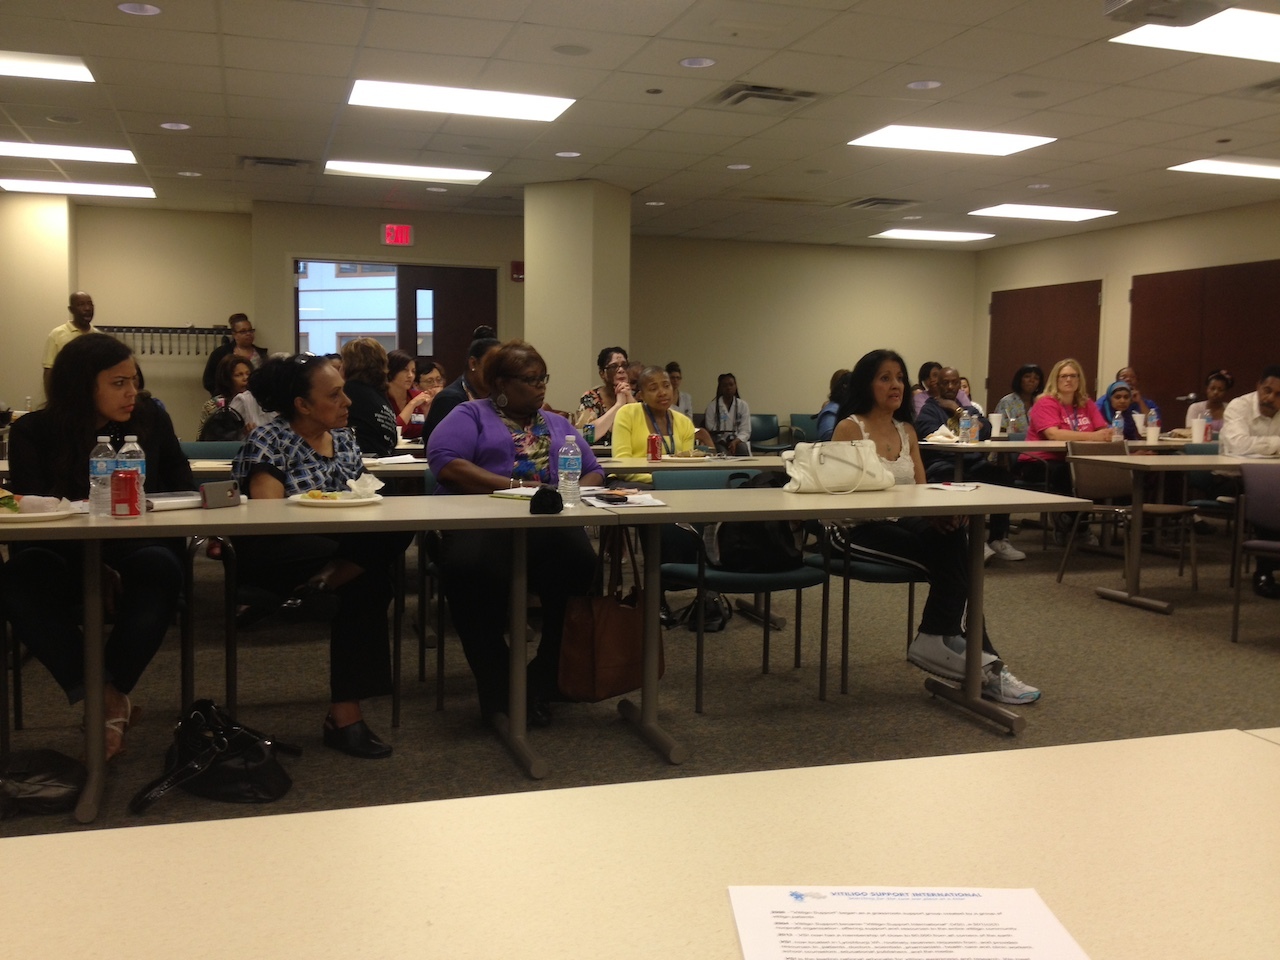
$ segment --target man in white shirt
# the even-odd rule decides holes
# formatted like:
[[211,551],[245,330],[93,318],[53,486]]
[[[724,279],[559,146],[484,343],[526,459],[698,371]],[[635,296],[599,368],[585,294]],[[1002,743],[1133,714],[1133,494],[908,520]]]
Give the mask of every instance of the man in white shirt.
[[45,391],[47,396],[51,369],[57,355],[64,346],[72,340],[83,334],[98,331],[91,325],[94,314],[94,305],[91,295],[82,291],[77,291],[70,295],[68,307],[71,317],[69,321],[53,329],[47,338],[43,358],[43,374]]
[[[1226,406],[1220,438],[1222,452],[1229,455],[1280,456],[1280,365],[1271,365],[1263,369],[1255,392],[1235,398]],[[1258,595],[1273,599],[1280,599],[1280,586],[1274,576],[1276,561],[1260,555],[1255,562],[1254,590]],[[1255,534],[1262,539],[1280,539],[1280,531],[1257,529]]]

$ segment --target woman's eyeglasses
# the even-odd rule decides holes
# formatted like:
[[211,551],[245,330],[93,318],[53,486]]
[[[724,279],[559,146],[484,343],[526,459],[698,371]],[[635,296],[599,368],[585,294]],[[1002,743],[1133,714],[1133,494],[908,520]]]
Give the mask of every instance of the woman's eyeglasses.
[[424,386],[443,386],[443,379],[437,376],[435,377],[429,377],[423,378],[418,382]]
[[534,376],[514,377],[513,379],[533,387],[544,386],[550,381],[550,374],[544,374],[539,376]]

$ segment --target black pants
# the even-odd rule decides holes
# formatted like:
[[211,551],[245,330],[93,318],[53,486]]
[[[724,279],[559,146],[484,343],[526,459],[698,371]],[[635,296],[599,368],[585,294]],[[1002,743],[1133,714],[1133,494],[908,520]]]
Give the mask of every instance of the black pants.
[[[856,525],[848,529],[847,538],[854,556],[891,561],[904,560],[927,571],[930,586],[919,626],[919,632],[944,636],[961,634],[968,600],[969,578],[969,543],[967,527],[948,533],[941,532],[925,517],[905,517],[895,521],[875,521]],[[983,636],[984,651],[997,654],[988,637],[984,623]]]
[[[15,638],[48,668],[73,704],[84,697],[83,635],[81,631],[83,587],[83,549],[80,544],[59,542],[15,543],[3,572],[3,595],[6,614],[14,629]],[[116,600],[114,618],[104,650],[106,680],[122,693],[129,694],[157,651],[176,613],[182,589],[182,540],[123,540],[104,543],[103,562],[120,576],[120,592]]]
[[330,625],[330,699],[334,704],[388,694],[392,689],[387,610],[393,595],[392,562],[405,550],[412,537],[407,533],[371,533],[367,534],[343,534],[331,537],[301,535],[238,537],[233,540],[239,564],[239,581],[266,590],[282,600],[333,560],[347,560],[364,571],[359,576],[336,590],[339,608]]
[[[964,480],[1010,487],[1014,485],[1013,476],[1008,470],[982,456],[966,456],[964,460]],[[954,463],[948,458],[935,461],[926,468],[926,478],[930,483],[947,482],[954,477]],[[1010,527],[1010,514],[990,515],[988,522],[988,542],[992,542],[1007,539]]]
[[[510,622],[509,597],[512,533],[500,530],[463,530],[443,532],[440,564],[443,590],[476,683],[483,717],[508,710],[508,646],[503,636]],[[582,527],[530,529],[527,534],[528,588],[541,599],[542,632],[537,654],[528,666],[529,697],[551,697],[556,693],[560,648],[568,597],[590,594],[598,561]]]

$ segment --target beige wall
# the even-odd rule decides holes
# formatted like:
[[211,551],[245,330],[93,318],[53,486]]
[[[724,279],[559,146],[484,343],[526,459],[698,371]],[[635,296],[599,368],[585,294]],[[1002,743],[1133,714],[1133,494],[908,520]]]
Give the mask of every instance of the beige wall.
[[825,400],[832,371],[851,366],[866,351],[884,346],[898,350],[913,368],[931,358],[972,369],[976,364],[971,335],[975,255],[963,253],[666,239],[636,237],[633,246],[631,356],[648,362],[680,361],[685,375],[684,388],[700,411],[713,399],[718,373],[734,372],[741,392],[754,413],[777,413],[784,424],[791,413],[815,413]]
[[[1280,258],[1280,201],[1082,234],[1066,238],[1011,247],[978,254],[974,310],[974,355],[985,361],[989,333],[988,306],[993,291],[1097,279],[1103,280],[1099,359],[1102,371],[1113,371],[1127,364],[1129,333],[1129,291],[1135,275]],[[995,382],[1005,382],[1010,372],[995,371]]]

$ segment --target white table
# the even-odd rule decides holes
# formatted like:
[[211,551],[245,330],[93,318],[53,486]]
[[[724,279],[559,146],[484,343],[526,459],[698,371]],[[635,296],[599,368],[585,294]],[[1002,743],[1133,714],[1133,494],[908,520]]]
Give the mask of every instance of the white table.
[[600,457],[599,461],[606,474],[622,474],[693,470],[733,470],[783,471],[785,467],[781,456],[719,457],[690,458],[665,456],[661,461],[650,461],[645,458],[628,458]]
[[1167,737],[578,788],[308,813],[0,839],[0,900],[6,909],[5,956],[89,960],[199,958],[409,958],[560,960],[590,954],[617,960],[742,960],[726,887],[736,884],[1033,887],[1092,960],[1273,960],[1280,955],[1280,831],[1274,809],[1280,790],[1280,745],[1237,730]]
[[1131,471],[1132,479],[1132,515],[1126,529],[1126,536],[1129,540],[1125,560],[1125,590],[1097,586],[1094,591],[1102,598],[1165,614],[1172,613],[1173,607],[1171,603],[1140,595],[1141,543],[1146,474],[1208,470],[1238,475],[1242,458],[1220,455],[1140,456],[1117,455],[1088,457],[1088,462],[1111,468]]

